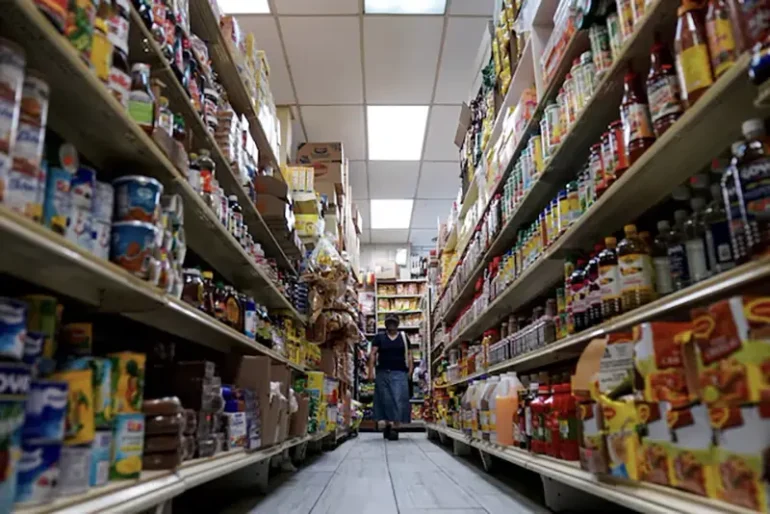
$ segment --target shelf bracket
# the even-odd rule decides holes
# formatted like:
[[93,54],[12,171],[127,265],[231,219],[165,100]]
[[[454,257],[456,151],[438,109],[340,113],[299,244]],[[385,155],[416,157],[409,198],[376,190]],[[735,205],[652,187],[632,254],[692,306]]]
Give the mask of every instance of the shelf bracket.
[[490,473],[493,467],[493,456],[487,453],[481,449],[478,449],[482,462],[484,469],[487,473]]
[[268,481],[269,477],[270,465],[272,459],[268,458],[259,462],[254,466],[256,474],[256,483],[257,487],[261,493],[266,494],[268,491]]
[[453,440],[453,452],[455,456],[469,456],[471,453],[471,446],[463,442],[457,440]]
[[541,475],[544,491],[544,495],[546,506],[551,510],[557,513],[562,512],[574,511],[576,505],[581,505],[581,511],[590,512],[611,512],[616,505],[601,498],[579,490],[557,481],[547,476]]

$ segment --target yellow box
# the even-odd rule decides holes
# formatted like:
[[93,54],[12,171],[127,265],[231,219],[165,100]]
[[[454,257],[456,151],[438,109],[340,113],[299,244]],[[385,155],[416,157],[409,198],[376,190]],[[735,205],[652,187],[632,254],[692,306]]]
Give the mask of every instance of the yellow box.
[[322,399],[323,397],[325,376],[323,372],[308,372],[308,382],[307,389],[315,390],[320,391]]
[[146,355],[132,352],[121,352],[108,355],[112,362],[113,413],[141,413],[142,410]]
[[69,446],[91,443],[95,436],[95,419],[92,382],[92,370],[82,370],[63,371],[54,374],[52,378],[66,382],[68,386],[68,398],[66,412],[65,435],[65,444]]

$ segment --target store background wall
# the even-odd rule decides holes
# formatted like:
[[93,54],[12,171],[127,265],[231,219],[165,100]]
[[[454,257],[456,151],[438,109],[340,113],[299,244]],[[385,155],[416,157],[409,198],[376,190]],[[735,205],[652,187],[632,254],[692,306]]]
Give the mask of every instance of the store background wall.
[[411,255],[427,255],[432,247],[400,244],[369,244],[361,246],[360,265],[362,270],[369,270],[373,271],[377,265],[395,261],[397,251],[402,248],[408,248]]

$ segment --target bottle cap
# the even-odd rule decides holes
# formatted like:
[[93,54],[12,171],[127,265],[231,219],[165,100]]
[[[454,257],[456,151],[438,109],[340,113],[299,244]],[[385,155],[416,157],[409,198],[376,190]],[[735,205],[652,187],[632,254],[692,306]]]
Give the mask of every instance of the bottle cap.
[[742,125],[742,132],[744,136],[748,138],[752,135],[759,135],[765,133],[765,129],[764,120],[755,118],[744,121]]
[[624,225],[624,232],[627,234],[634,234],[637,232],[637,228],[635,224]]
[[617,239],[614,237],[610,237],[612,236],[608,237],[605,237],[605,245],[608,247],[614,247],[617,243]]

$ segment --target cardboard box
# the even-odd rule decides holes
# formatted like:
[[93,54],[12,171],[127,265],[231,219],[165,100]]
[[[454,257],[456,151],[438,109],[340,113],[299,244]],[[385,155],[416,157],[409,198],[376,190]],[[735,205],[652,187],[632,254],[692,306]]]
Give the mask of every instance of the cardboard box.
[[344,186],[346,183],[344,179],[343,167],[343,163],[325,162],[313,163],[314,173],[314,180],[316,185],[320,182],[334,183],[337,189],[338,190],[345,191]]
[[258,176],[254,178],[254,185],[257,195],[267,195],[275,197],[288,203],[290,200],[289,185],[277,178],[266,176]]
[[323,372],[329,376],[336,376],[336,353],[333,349],[327,348],[322,348],[321,362],[318,370]]
[[261,435],[262,447],[275,444],[282,404],[278,401],[271,401],[270,394],[271,370],[271,358],[264,356],[246,356],[230,355],[223,370],[222,378],[225,383],[231,382],[240,387],[255,391],[260,407]]
[[301,164],[314,166],[316,162],[336,162],[341,163],[345,160],[343,143],[339,142],[310,142],[306,143],[301,143],[298,147],[296,161]]
[[256,207],[263,217],[268,217],[281,219],[287,221],[287,224],[293,217],[293,213],[289,201],[267,194],[257,195]]
[[298,405],[298,411],[291,416],[289,432],[289,438],[301,437],[307,434],[309,411],[309,397],[305,394],[300,394],[296,397]]
[[335,184],[331,182],[315,182],[314,188],[316,192],[323,199],[321,200],[325,199],[329,206],[333,206],[338,205],[337,198],[337,193]]

